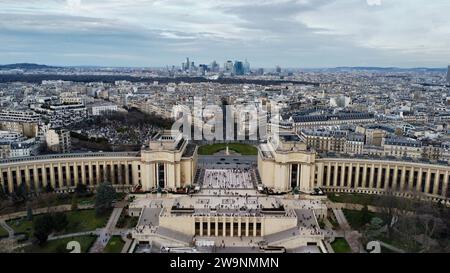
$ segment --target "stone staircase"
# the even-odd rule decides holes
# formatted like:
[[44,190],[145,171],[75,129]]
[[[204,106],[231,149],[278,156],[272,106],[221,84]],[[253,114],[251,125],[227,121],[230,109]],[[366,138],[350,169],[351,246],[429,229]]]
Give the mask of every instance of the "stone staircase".
[[205,170],[202,168],[198,168],[194,177],[194,184],[200,185],[201,187],[204,178]]
[[252,182],[253,180],[255,184],[256,183],[255,187],[257,187],[258,184],[262,184],[262,182],[261,178],[259,174],[259,171],[257,169],[253,169],[252,176]]

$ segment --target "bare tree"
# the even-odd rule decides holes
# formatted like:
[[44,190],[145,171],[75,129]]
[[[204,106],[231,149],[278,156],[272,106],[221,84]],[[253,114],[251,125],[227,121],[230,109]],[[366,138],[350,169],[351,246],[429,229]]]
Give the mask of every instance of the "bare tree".
[[397,192],[392,189],[387,189],[384,195],[379,197],[375,203],[376,206],[380,208],[383,219],[387,225],[387,235],[390,239],[393,231],[393,224],[403,212],[403,208],[406,205],[403,199],[396,196]]

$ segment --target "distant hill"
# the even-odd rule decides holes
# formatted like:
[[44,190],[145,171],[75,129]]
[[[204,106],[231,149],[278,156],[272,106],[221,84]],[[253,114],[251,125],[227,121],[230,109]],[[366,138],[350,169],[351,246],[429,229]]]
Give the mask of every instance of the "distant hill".
[[337,68],[332,68],[328,70],[343,71],[369,71],[390,72],[409,72],[413,71],[418,72],[446,72],[448,68],[428,68],[424,67],[410,68],[387,67],[386,67],[335,67]]
[[30,63],[15,63],[17,64],[12,64],[0,65],[0,70],[13,69],[22,69],[26,70],[41,69],[48,69],[57,68],[59,67],[43,65]]

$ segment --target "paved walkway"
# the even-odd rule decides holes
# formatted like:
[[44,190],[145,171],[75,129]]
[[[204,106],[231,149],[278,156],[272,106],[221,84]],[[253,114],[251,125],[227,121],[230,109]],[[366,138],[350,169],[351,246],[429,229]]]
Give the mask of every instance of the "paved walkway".
[[401,253],[405,253],[405,251],[401,249],[386,243],[381,241],[379,241],[380,245],[394,252]]
[[115,229],[115,227],[123,210],[123,207],[116,207],[111,214],[111,215],[105,228],[101,229],[99,233],[98,232],[98,237],[96,241],[89,251],[92,253],[101,253],[108,243]]
[[74,233],[59,235],[55,236],[51,235],[48,237],[48,241],[61,239],[73,237],[79,236],[90,235],[97,235],[101,232],[100,231],[98,228],[97,230],[89,231]]
[[344,236],[350,247],[353,253],[361,253],[365,252],[364,248],[360,241],[360,239],[362,236],[358,231],[352,230],[353,231],[345,232]]
[[[97,230],[83,232],[73,233],[61,235],[56,235],[58,236],[51,235],[48,237],[48,241],[56,240],[61,239],[67,238],[80,236],[89,235],[93,234],[98,236],[99,232],[98,228]],[[28,246],[32,244],[31,242],[24,242],[26,243],[18,244],[13,243],[15,244],[12,247],[12,249],[19,249]]]
[[340,209],[333,209],[333,212],[340,226],[343,233],[343,237],[345,238],[349,245],[353,253],[357,253],[364,252],[364,248],[360,242],[360,238],[363,236],[357,231],[353,230],[352,229],[345,216],[342,210]]
[[329,242],[328,241],[324,241],[325,248],[326,248],[328,253],[335,253],[333,248]]
[[133,242],[133,240],[132,239],[128,239],[126,235],[123,235],[122,238],[125,242],[125,243],[121,251],[121,253],[128,253],[129,248],[130,250],[131,245]]
[[336,218],[336,219],[342,230],[351,230],[351,228],[348,222],[347,221],[345,216],[342,210],[340,209],[333,209],[333,212]]
[[8,232],[9,236],[8,238],[12,239],[14,236],[14,231],[9,225],[8,226],[4,220],[0,220],[0,226],[1,226]]

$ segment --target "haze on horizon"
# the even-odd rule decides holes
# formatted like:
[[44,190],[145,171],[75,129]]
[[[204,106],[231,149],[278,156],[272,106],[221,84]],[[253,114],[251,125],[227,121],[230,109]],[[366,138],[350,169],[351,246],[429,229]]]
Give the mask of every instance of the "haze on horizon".
[[450,2],[446,0],[302,0],[153,0],[0,0],[0,64],[25,62],[56,65],[137,66],[152,67],[178,65],[188,57],[197,63],[209,63],[215,59],[221,66],[225,60],[248,59],[253,67],[273,67],[277,65],[284,67],[384,66],[407,67],[447,67],[450,62]]

